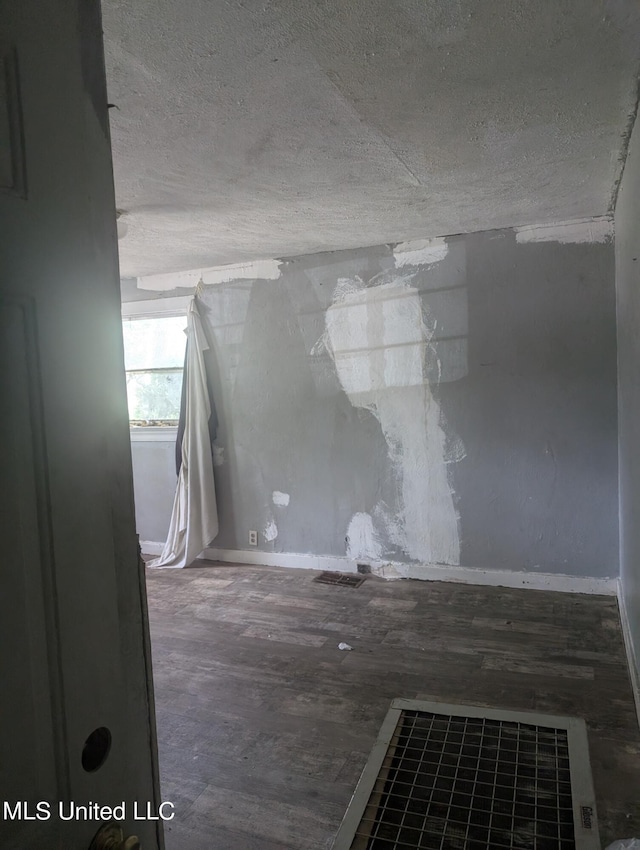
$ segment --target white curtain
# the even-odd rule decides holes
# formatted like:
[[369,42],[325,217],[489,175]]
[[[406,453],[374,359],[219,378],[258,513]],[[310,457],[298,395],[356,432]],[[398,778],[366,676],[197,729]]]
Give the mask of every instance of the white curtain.
[[203,328],[195,296],[189,306],[187,317],[187,349],[185,374],[186,388],[185,422],[182,446],[182,457],[167,540],[160,556],[149,563],[150,567],[186,567],[206,548],[217,535],[219,529],[213,471],[213,463],[209,427],[211,411],[204,358],[204,352],[209,348]]

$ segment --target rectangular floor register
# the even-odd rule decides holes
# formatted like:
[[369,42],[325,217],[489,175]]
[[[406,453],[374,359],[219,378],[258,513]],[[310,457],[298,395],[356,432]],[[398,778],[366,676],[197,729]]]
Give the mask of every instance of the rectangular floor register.
[[478,707],[403,700],[394,700],[333,844],[333,850],[494,850],[599,850],[600,846],[585,724],[582,719],[515,712]]

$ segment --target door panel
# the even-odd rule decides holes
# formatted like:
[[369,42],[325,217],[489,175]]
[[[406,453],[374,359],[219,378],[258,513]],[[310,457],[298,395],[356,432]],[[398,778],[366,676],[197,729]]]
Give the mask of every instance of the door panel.
[[[144,582],[139,569],[134,517],[128,420],[122,347],[115,216],[99,10],[96,0],[0,0],[0,22],[3,80],[0,93],[0,221],[0,384],[3,406],[0,428],[2,507],[0,656],[2,679],[0,702],[0,803],[45,802],[51,807],[48,820],[0,819],[0,847],[86,849],[102,821],[61,821],[57,805],[126,804],[125,832],[139,834],[144,850],[160,848],[162,839],[159,821],[133,821],[133,805],[156,812],[159,801]],[[110,749],[103,765],[94,770],[100,752],[82,754],[85,741],[98,728],[109,729]]]
[[[36,339],[33,322],[33,304],[26,300],[0,297],[0,395],[5,405],[0,421],[0,479],[2,483],[3,579],[0,600],[0,668],[2,672],[2,730],[0,764],[4,800],[15,801],[27,801],[33,810],[38,801],[54,800],[68,795],[68,772],[66,767],[58,641],[54,578],[51,568],[51,539],[47,513],[48,497],[44,472],[42,420],[39,401]],[[38,821],[35,827],[26,821],[19,821],[9,830],[20,843],[15,846],[25,846],[37,836],[43,846],[50,832]]]

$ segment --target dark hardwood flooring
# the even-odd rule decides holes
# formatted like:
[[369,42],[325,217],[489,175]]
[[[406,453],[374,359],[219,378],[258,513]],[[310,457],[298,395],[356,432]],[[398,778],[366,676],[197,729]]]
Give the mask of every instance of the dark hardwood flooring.
[[[603,848],[614,838],[640,836],[640,739],[625,657],[615,598],[413,581],[388,582],[371,577],[358,589],[314,583],[311,571],[202,563],[185,570],[147,570],[163,799],[176,804],[176,817],[166,827],[166,850],[325,850],[329,848],[392,698],[409,697],[581,716],[587,721]],[[353,651],[339,651],[341,640],[353,646]]]

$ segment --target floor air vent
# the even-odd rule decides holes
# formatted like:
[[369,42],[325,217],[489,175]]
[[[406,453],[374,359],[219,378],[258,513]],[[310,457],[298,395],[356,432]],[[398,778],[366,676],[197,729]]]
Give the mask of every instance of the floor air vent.
[[394,700],[333,844],[333,850],[489,850],[599,850],[600,844],[584,720],[474,707],[402,700]]
[[335,585],[353,587],[358,587],[365,581],[364,577],[357,575],[350,575],[334,572],[323,572],[314,578],[313,581],[332,585]]

